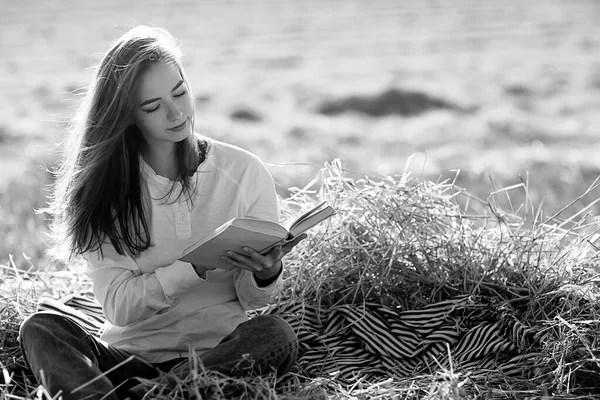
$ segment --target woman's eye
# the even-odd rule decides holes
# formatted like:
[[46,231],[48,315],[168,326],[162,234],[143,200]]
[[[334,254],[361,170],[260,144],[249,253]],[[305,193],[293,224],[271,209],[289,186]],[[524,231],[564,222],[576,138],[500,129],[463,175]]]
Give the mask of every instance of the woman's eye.
[[151,113],[159,109],[160,105],[157,105],[155,108],[147,110],[142,110],[146,113]]
[[186,94],[188,92],[184,90],[185,91],[180,92],[182,93],[174,94],[174,97],[180,97]]

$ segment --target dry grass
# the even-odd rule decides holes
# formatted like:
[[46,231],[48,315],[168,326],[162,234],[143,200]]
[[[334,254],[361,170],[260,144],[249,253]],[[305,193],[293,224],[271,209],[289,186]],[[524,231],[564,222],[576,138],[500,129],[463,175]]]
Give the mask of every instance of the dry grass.
[[[327,227],[313,233],[312,237],[287,267],[289,277],[280,298],[294,298],[324,307],[339,303],[359,304],[369,301],[405,309],[413,309],[460,295],[476,296],[508,310],[541,338],[537,347],[525,342],[521,350],[538,354],[531,364],[523,363],[523,370],[528,380],[508,382],[501,374],[465,377],[450,372],[430,386],[429,393],[451,390],[441,398],[457,398],[457,393],[472,396],[487,392],[492,382],[507,396],[517,393],[542,395],[545,390],[561,395],[600,392],[600,374],[598,337],[599,325],[598,249],[595,244],[600,236],[597,223],[586,214],[586,208],[566,220],[558,220],[562,210],[542,221],[541,210],[529,205],[528,220],[498,209],[493,202],[474,199],[450,182],[434,183],[404,176],[384,179],[350,179],[337,163],[323,170],[315,191],[301,190],[288,200],[288,210],[309,202],[315,195],[334,204],[339,211]],[[485,214],[470,214],[470,208],[489,211]],[[598,185],[596,181],[581,197],[594,191]],[[495,193],[505,197],[510,187]],[[473,208],[461,196],[477,203]],[[526,371],[530,364],[537,367],[532,371]]]
[[34,209],[41,208],[46,200],[45,186],[51,181],[49,175],[43,172],[41,167],[35,168],[27,168],[27,179],[10,180],[6,185],[0,185],[0,244],[0,262],[6,262],[8,255],[12,254],[19,269],[28,269],[33,262],[38,266],[39,261],[44,258],[45,239],[45,222],[34,213]]
[[[183,393],[195,393],[198,398],[234,398],[242,394],[249,399],[407,399],[539,398],[545,396],[573,399],[600,392],[600,321],[598,257],[598,226],[585,210],[565,220],[559,220],[561,212],[548,218],[529,202],[508,212],[494,205],[494,196],[509,197],[510,191],[525,189],[517,187],[498,190],[487,202],[474,198],[451,182],[434,182],[418,179],[406,174],[393,177],[361,177],[343,169],[337,160],[324,167],[316,178],[303,189],[291,189],[292,195],[281,202],[284,218],[290,218],[321,200],[326,200],[339,211],[328,222],[316,227],[287,261],[285,283],[274,302],[293,300],[322,307],[341,303],[360,304],[367,301],[407,310],[462,295],[475,296],[514,316],[535,334],[519,343],[521,352],[532,356],[522,363],[523,378],[506,377],[498,371],[464,371],[453,365],[450,349],[435,374],[370,382],[360,379],[350,386],[341,384],[334,376],[299,376],[296,384],[277,388],[273,379],[234,380],[203,371],[199,364],[187,379],[176,382],[175,388],[167,386],[169,375],[148,383],[152,389],[150,398],[183,398]],[[35,308],[36,300],[43,295],[58,298],[70,293],[89,290],[90,282],[84,277],[81,265],[70,266],[68,270],[28,272],[19,269],[10,260],[0,271],[0,318],[3,328],[0,332],[0,356],[5,383],[12,373],[12,382],[0,389],[0,398],[33,398],[36,390],[31,384],[23,386],[16,337],[19,322]]]

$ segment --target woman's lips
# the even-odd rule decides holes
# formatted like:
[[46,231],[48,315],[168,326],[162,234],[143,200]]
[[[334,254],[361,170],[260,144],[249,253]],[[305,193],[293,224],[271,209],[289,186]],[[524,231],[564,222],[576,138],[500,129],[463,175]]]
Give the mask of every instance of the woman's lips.
[[170,128],[167,130],[174,131],[180,131],[186,127],[188,120],[186,119],[183,123],[172,128]]

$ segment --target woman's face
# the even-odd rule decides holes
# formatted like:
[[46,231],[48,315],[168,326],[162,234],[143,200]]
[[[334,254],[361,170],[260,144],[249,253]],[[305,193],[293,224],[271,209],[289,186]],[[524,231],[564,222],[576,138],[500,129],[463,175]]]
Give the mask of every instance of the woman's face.
[[155,150],[164,149],[168,151],[173,149],[174,144],[183,140],[192,134],[194,114],[194,102],[188,86],[176,65],[163,61],[159,61],[154,63],[141,75],[137,91],[135,95],[134,116],[134,122],[141,131],[148,146]]

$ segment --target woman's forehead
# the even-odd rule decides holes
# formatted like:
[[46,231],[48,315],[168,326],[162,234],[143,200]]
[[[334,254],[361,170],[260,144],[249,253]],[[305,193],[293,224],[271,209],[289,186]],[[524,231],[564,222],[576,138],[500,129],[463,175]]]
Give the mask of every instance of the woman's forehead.
[[161,97],[171,92],[174,87],[183,79],[178,67],[175,63],[162,61],[158,61],[151,64],[149,68],[140,75],[137,93],[138,100],[142,101],[148,98]]

